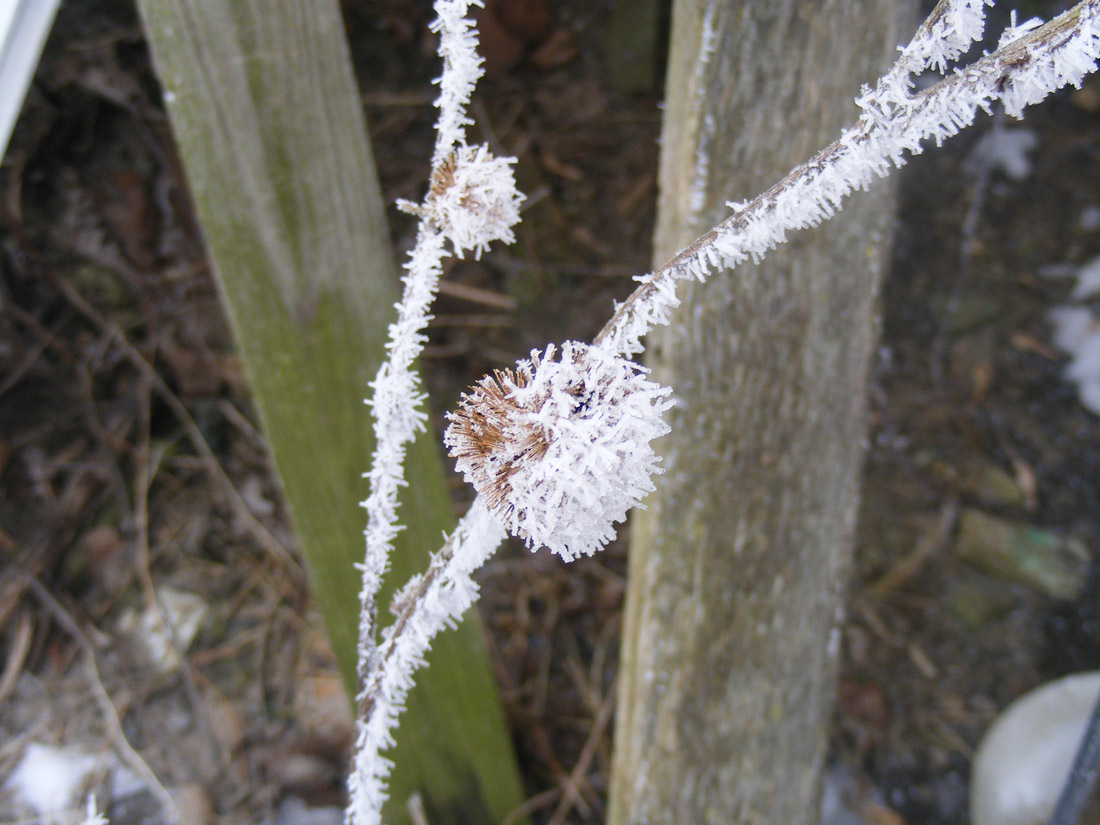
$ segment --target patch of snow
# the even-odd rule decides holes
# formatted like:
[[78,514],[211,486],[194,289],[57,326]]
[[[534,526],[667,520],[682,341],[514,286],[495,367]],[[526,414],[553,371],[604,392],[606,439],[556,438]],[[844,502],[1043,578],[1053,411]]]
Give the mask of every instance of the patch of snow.
[[31,742],[24,751],[22,758],[3,786],[19,801],[35,811],[39,816],[50,817],[77,805],[80,792],[99,763],[97,757],[76,750]]
[[1078,390],[1081,403],[1088,409],[1100,416],[1100,378],[1093,377],[1089,379],[1078,382]]
[[1089,334],[1085,335],[1078,347],[1072,351],[1073,358],[1066,368],[1065,373],[1066,377],[1078,383],[1083,383],[1100,379],[1100,329],[1096,329]]
[[1022,181],[1031,174],[1032,168],[1029,153],[1038,148],[1039,138],[1032,129],[998,127],[989,132],[980,139],[968,155],[965,165],[966,170],[973,173],[980,169],[991,169],[1000,171],[1011,180]]
[[1084,307],[1063,306],[1051,310],[1047,317],[1053,329],[1052,342],[1058,349],[1071,354],[1075,353],[1090,336],[1100,330],[1091,311]]
[[[1056,307],[1048,312],[1047,318],[1052,328],[1051,341],[1056,347],[1071,357],[1063,373],[1067,379],[1077,384],[1080,401],[1091,412],[1100,415],[1100,316],[1087,306],[1076,305]],[[1094,298],[1100,294],[1100,258],[1096,258],[1077,270],[1078,281],[1071,295],[1074,300],[1082,301]]]
[[124,765],[112,759],[112,768],[110,778],[110,799],[115,800],[127,798],[145,792],[148,788],[144,779]]
[[248,509],[253,515],[260,517],[270,516],[275,511],[275,505],[265,495],[263,489],[263,479],[258,475],[250,475],[240,487],[240,494]]
[[1100,295],[1100,256],[1092,260],[1077,270],[1077,284],[1071,296],[1075,301],[1082,301]]
[[157,589],[157,601],[173,634],[171,638],[161,620],[160,612],[147,610],[140,613],[130,609],[121,616],[117,627],[121,632],[131,638],[139,648],[147,662],[164,674],[178,667],[172,640],[180,652],[185,652],[194,640],[209,611],[204,599],[196,594],[165,586]]
[[1100,415],[1100,320],[1084,307],[1061,307],[1049,312],[1048,318],[1054,328],[1053,341],[1057,347],[1072,357],[1064,372],[1065,377],[1077,384],[1081,403],[1093,413]]
[[1088,206],[1083,209],[1078,219],[1078,226],[1085,231],[1095,231],[1100,229],[1100,206]]
[[342,825],[344,818],[344,811],[337,807],[326,807],[316,808],[308,806],[304,801],[297,797],[288,797],[280,804],[275,817],[275,825]]

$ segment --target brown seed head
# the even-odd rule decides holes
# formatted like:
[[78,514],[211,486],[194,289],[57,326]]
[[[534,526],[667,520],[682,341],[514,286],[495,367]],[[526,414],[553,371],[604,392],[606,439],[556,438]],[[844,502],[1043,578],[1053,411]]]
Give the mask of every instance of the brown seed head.
[[462,397],[444,439],[460,473],[479,491],[486,505],[510,532],[523,539],[532,550],[544,545],[567,560],[597,551],[614,537],[614,526],[650,490],[658,459],[648,442],[668,431],[660,415],[669,406],[668,391],[645,379],[643,368],[593,347],[567,340],[559,349],[552,345],[517,364],[515,370],[499,370],[481,380]]
[[444,159],[437,168],[433,170],[430,186],[430,190],[431,194],[437,197],[453,186],[455,181],[455,173],[457,162],[457,154],[452,150]]
[[445,443],[460,466],[477,468],[475,486],[485,496],[489,508],[508,519],[514,511],[511,480],[521,462],[541,459],[549,445],[547,432],[518,414],[532,409],[530,404],[520,405],[511,394],[512,390],[528,386],[532,376],[531,370],[522,362],[515,371],[509,369],[497,370],[482,379],[462,395],[457,411],[448,415],[451,424],[445,437]]

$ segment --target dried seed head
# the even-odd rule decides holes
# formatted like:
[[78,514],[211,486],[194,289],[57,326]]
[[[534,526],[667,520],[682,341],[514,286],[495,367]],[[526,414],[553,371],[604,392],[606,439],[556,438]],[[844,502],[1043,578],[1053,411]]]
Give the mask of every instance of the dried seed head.
[[457,161],[457,153],[452,150],[433,171],[431,178],[430,189],[431,196],[440,197],[455,184],[455,172]]
[[426,214],[451,242],[457,255],[471,249],[477,258],[495,239],[510,243],[515,239],[511,228],[519,221],[519,207],[523,199],[516,188],[512,166],[515,158],[496,158],[483,146],[471,147],[463,146],[454,150],[435,168],[425,206]]
[[660,469],[649,441],[669,431],[660,415],[672,405],[667,389],[645,379],[643,367],[600,349],[575,342],[564,343],[557,360],[553,344],[518,364],[515,370],[494,371],[463,395],[444,438],[458,469],[477,490],[509,531],[523,539],[532,550],[545,545],[568,561],[602,548],[614,535],[614,525],[654,487],[650,477]]

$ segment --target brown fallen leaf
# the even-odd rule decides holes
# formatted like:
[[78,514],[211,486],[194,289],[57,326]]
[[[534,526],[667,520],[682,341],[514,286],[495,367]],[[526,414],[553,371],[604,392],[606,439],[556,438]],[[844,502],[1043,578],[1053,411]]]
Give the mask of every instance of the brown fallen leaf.
[[160,342],[159,351],[176,382],[180,396],[185,398],[206,397],[215,395],[226,385],[234,386],[239,378],[234,372],[234,362],[224,360],[221,355],[205,347],[188,348],[180,345],[169,335],[164,335]]
[[478,51],[482,58],[486,77],[490,78],[504,76],[521,62],[528,44],[509,30],[497,15],[487,8],[479,8],[474,11],[474,18],[478,25],[479,35]]
[[1017,350],[1028,352],[1032,352],[1053,361],[1062,358],[1056,349],[1032,335],[1024,332],[1016,332],[1011,337],[1011,343]]
[[123,169],[95,188],[94,194],[100,205],[103,218],[129,262],[139,270],[148,271],[154,267],[156,256],[155,252],[158,221],[147,190],[147,180],[135,169]]
[[78,552],[88,569],[91,578],[104,592],[115,597],[126,588],[134,574],[134,564],[126,543],[113,525],[101,525],[92,528],[81,536],[78,545]]
[[548,71],[565,65],[572,61],[579,52],[579,47],[572,35],[568,30],[558,28],[537,47],[530,56],[528,61],[531,66],[541,71]]
[[881,804],[868,800],[859,805],[859,815],[867,825],[906,825],[904,818],[897,812]]
[[516,38],[529,44],[541,43],[551,36],[553,29],[553,18],[546,0],[491,0],[488,4],[488,8],[500,21],[503,26]]
[[858,722],[868,727],[874,732],[881,732],[885,727],[889,718],[889,708],[885,695],[880,687],[875,683],[851,679],[840,679],[837,685],[836,700],[838,713],[847,718]]

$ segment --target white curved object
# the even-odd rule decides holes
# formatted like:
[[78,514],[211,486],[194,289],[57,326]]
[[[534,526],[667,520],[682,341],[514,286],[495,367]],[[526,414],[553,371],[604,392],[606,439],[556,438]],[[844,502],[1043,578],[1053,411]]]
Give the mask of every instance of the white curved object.
[[1067,777],[1093,707],[1100,692],[1100,671],[1067,676],[1039,687],[1016,700],[1005,709],[981,740],[973,765],[970,787],[971,825],[1044,825],[1050,818]]
[[2,158],[26,93],[38,63],[39,57],[52,24],[60,0],[0,0],[0,158]]

